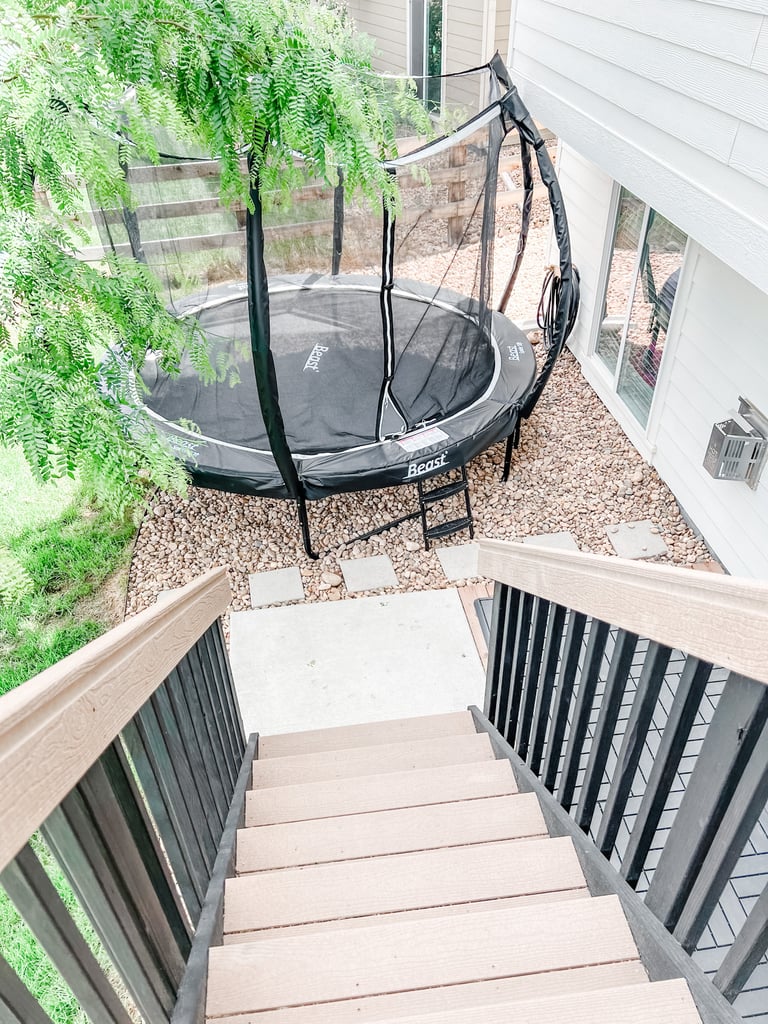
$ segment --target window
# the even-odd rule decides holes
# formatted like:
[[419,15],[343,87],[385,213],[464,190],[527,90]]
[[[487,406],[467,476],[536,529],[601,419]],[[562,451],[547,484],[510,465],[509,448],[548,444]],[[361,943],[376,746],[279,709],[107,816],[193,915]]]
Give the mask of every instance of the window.
[[612,376],[614,389],[641,426],[646,427],[656,385],[687,240],[687,236],[664,217],[649,207],[623,187],[620,192],[609,274],[606,288],[603,318],[594,352]]
[[423,100],[430,111],[440,112],[442,82],[438,78],[429,76],[441,76],[442,69],[443,0],[410,0],[410,34],[409,73],[416,79],[418,95]]

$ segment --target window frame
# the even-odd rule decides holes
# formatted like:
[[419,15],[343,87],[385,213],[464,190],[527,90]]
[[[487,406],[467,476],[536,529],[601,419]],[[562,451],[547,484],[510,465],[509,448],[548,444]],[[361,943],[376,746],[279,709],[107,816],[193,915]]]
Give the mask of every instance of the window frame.
[[[615,369],[611,370],[597,351],[604,318],[603,314],[611,273],[622,188],[632,192],[626,185],[614,180],[607,229],[593,324],[591,329],[587,354],[591,366],[610,393],[610,401],[605,403],[622,424],[630,437],[643,449],[651,448],[647,455],[652,456],[655,449],[651,440],[656,431],[660,391],[667,391],[663,385],[669,360],[668,353],[674,346],[679,310],[684,303],[681,297],[683,290],[682,286],[688,275],[687,269],[693,239],[687,233],[680,266],[680,276],[665,337],[665,341],[646,421],[642,422],[618,390],[623,366],[623,359],[629,331],[631,313],[642,270],[642,253],[651,212],[661,213],[635,193],[631,193],[644,206],[638,244],[623,318],[621,341],[617,354]],[[616,413],[628,414],[628,418]]]
[[[419,76],[427,76],[429,65],[429,22],[430,0],[408,0],[407,15],[407,73],[416,79],[419,96],[423,99],[424,82],[419,82]],[[447,0],[440,0],[441,14],[441,33],[440,74],[445,74],[445,37]],[[442,83],[438,110],[434,112],[439,114],[439,108],[443,107],[445,99],[445,83]],[[418,37],[421,41],[420,54],[415,51],[416,34],[415,27],[419,28]],[[417,8],[421,8],[421,17],[417,20],[416,13]],[[413,58],[420,57],[418,62]]]

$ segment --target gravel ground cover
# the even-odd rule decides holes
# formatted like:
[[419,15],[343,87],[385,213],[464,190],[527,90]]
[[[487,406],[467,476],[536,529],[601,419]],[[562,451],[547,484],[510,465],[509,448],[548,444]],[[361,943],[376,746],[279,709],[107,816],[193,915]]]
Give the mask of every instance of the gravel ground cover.
[[[367,596],[365,592],[345,593],[338,559],[388,554],[400,584],[379,594],[450,587],[437,558],[435,546],[468,543],[466,531],[436,543],[425,553],[418,519],[369,540],[346,546],[344,540],[417,509],[416,487],[405,487],[331,497],[308,506],[315,549],[324,553],[316,563],[305,556],[292,503],[190,488],[187,498],[158,494],[138,533],[130,574],[126,610],[130,615],[153,603],[159,591],[180,586],[212,566],[227,565],[233,593],[232,610],[250,608],[248,574],[296,565],[300,568],[307,602]],[[670,550],[657,560],[686,565],[709,562],[713,556],[686,523],[672,494],[634,448],[583,377],[575,358],[564,352],[530,420],[523,425],[521,445],[514,458],[508,484],[500,482],[505,445],[500,444],[482,454],[467,467],[477,535],[505,539],[569,530],[583,550],[613,555],[605,527],[616,523],[650,519]],[[525,265],[508,312],[512,319],[533,319],[545,268],[548,233],[547,201],[536,201]],[[517,242],[517,210],[500,210],[495,286],[499,295]],[[427,280],[423,261],[416,276]]]

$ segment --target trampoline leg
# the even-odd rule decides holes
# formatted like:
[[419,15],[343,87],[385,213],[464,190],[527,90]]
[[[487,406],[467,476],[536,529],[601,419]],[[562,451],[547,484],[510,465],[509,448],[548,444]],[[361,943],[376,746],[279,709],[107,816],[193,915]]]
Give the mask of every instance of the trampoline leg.
[[297,500],[297,507],[304,549],[308,557],[313,560],[317,560],[320,556],[313,551],[311,544],[311,538],[305,498],[301,495]]
[[502,482],[508,482],[513,450],[518,448],[520,440],[520,420],[516,424],[513,433],[507,439],[502,477]]

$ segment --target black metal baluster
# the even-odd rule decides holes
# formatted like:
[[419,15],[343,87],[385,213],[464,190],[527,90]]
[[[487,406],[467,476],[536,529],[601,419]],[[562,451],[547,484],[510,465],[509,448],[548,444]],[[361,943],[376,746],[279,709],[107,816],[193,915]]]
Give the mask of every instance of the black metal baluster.
[[620,868],[622,874],[630,886],[636,887],[644,866],[686,744],[708,682],[712,668],[710,663],[688,656],[676,688],[673,701],[641,803]]
[[525,668],[529,653],[530,628],[535,597],[527,593],[523,593],[519,605],[514,637],[514,648],[512,658],[512,669],[509,696],[506,708],[502,708],[503,724],[501,731],[511,746],[515,747],[518,721],[520,713]]
[[617,634],[595,728],[580,797],[574,817],[577,824],[585,832],[589,831],[594,815],[618,718],[634,656],[638,639],[637,635],[620,629]]
[[216,750],[228,804],[234,787],[237,770],[235,763],[235,754],[230,742],[225,715],[220,695],[217,689],[201,638],[196,648],[189,652],[188,658],[193,677],[196,681],[200,698],[207,711],[207,720],[211,732],[213,745]]
[[543,660],[545,642],[549,617],[550,603],[537,597],[534,601],[528,656],[524,673],[521,698],[521,710],[518,725],[517,747],[519,755],[523,760],[527,758],[535,704],[538,692],[540,671]]
[[538,690],[533,716],[534,725],[531,754],[529,761],[533,773],[539,774],[547,732],[554,688],[556,679],[567,609],[559,605],[552,605],[550,609],[546,643],[543,657]]
[[571,808],[590,717],[595,697],[610,626],[599,620],[591,620],[586,652],[573,710],[573,718],[567,744],[557,798],[567,812]]
[[499,660],[495,662],[497,669],[497,693],[495,714],[493,722],[498,731],[503,734],[506,728],[506,715],[510,691],[513,668],[514,640],[518,623],[519,611],[522,599],[520,591],[507,587],[507,604],[503,631],[499,631],[496,646],[501,648]]
[[203,886],[204,876],[197,873],[189,849],[189,837],[180,836],[178,832],[178,819],[171,806],[167,785],[159,785],[152,758],[148,753],[137,725],[132,721],[126,726],[121,735],[139,779],[151,814],[167,855],[191,920],[196,921],[205,893]]
[[238,758],[242,759],[248,741],[244,729],[238,699],[224,637],[223,627],[221,619],[217,619],[212,625],[209,632],[217,657],[220,670],[220,675],[230,714],[232,720]]
[[[732,795],[728,800],[720,823],[709,845],[693,886],[673,933],[686,951],[690,952],[694,950],[744,848],[768,800],[768,714],[766,720],[754,744],[752,754],[740,772]],[[768,699],[768,691],[764,684],[753,682],[752,687],[762,689]],[[742,738],[745,743],[751,742],[746,732],[752,728],[750,722]]]
[[209,629],[202,639],[201,654],[209,667],[215,691],[224,715],[224,726],[229,752],[228,758],[232,768],[231,776],[236,780],[243,753],[241,741],[239,735],[240,727],[238,719],[234,715],[232,700],[236,700],[233,689],[231,693],[224,667],[221,663],[213,634]]
[[[146,753],[150,777],[161,791],[165,808],[172,825],[172,830],[182,850],[200,907],[204,898],[210,876],[210,871],[198,831],[198,827],[194,824],[184,799],[183,788],[186,782],[178,777],[174,760],[165,739],[153,706],[148,701],[134,719],[143,748]],[[145,782],[141,775],[144,792],[151,783],[149,779]]]
[[81,794],[75,789],[50,815],[42,827],[43,835],[93,924],[115,967],[125,983],[146,1024],[167,1024],[175,998],[175,990],[161,964],[156,961],[146,944],[143,922],[137,919],[129,896],[116,881],[114,868],[95,831]]
[[646,895],[646,903],[661,922],[671,931],[675,928],[726,812],[768,719],[768,687],[731,672],[718,703],[675,819]]
[[167,702],[168,713],[172,715],[182,742],[195,783],[196,790],[216,847],[223,825],[223,817],[222,806],[224,799],[223,789],[217,800],[215,784],[221,785],[210,757],[206,758],[195,728],[185,694],[185,688],[178,670],[173,670],[158,690],[158,695]]
[[194,747],[196,763],[200,765],[204,781],[210,791],[210,796],[217,821],[222,829],[228,803],[220,761],[220,753],[212,743],[205,712],[202,706],[194,677],[187,659],[183,659],[175,671],[169,674],[166,684],[176,718],[188,747]]
[[169,697],[162,684],[149,699],[161,728],[165,744],[169,752],[175,774],[179,781],[182,796],[200,844],[205,861],[208,879],[216,853],[216,844],[215,831],[200,793],[199,784],[187,750],[173,715]]
[[494,588],[491,616],[486,675],[486,685],[483,712],[490,721],[495,723],[497,709],[501,668],[506,651],[504,640],[509,610],[510,588],[496,581]]
[[4,1024],[53,1024],[50,1018],[0,953],[0,1021]]
[[77,787],[84,800],[96,831],[122,885],[136,909],[136,918],[143,922],[148,944],[174,986],[179,985],[190,946],[190,933],[168,865],[134,780],[127,758],[119,743],[113,743],[86,774]]
[[228,814],[211,881],[196,932],[194,941],[172,1019],[172,1024],[203,1024],[205,1017],[205,1002],[209,951],[211,947],[221,943],[226,879],[234,874],[237,831],[242,826],[244,817],[245,794],[250,786],[252,777],[252,764],[257,752],[258,738],[255,733],[250,738],[243,756],[234,795]]
[[745,923],[735,938],[713,979],[714,984],[730,1002],[734,1001],[749,980],[755,969],[768,949],[768,885],[767,883],[760,896],[750,912]]
[[587,620],[586,615],[569,610],[566,635],[555,692],[551,726],[547,743],[547,751],[542,774],[542,780],[549,792],[554,792],[567,725]]
[[[130,1017],[84,939],[79,929],[31,847],[27,845],[0,874],[0,882],[35,936],[89,1018],[102,1024],[131,1024]],[[5,1020],[0,1002],[0,1020]]]
[[619,829],[648,734],[672,652],[670,648],[651,642],[648,646],[622,743],[617,764],[596,839],[596,844],[605,857],[610,857],[614,848]]

